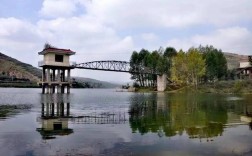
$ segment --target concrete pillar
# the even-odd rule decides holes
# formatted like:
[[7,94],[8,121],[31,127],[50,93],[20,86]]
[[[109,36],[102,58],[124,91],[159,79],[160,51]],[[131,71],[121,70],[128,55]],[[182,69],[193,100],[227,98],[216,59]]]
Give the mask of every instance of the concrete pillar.
[[51,82],[51,78],[50,69],[47,69],[47,81],[50,82]]
[[57,93],[61,93],[61,86],[59,84],[57,87]]
[[45,94],[45,86],[42,82],[42,94]]
[[61,87],[61,93],[64,93],[65,91],[65,86],[63,84]]
[[63,69],[63,82],[65,82],[65,69]]
[[157,75],[157,91],[162,91],[160,92],[165,91],[167,83],[167,75],[165,74],[161,75]]
[[60,82],[63,82],[63,72],[64,71],[60,70]]
[[[52,69],[44,67],[42,73],[42,91],[43,95],[45,93],[51,94],[52,93],[56,93],[56,89],[57,91],[57,93],[66,93],[64,92],[70,93],[71,73],[71,69],[58,68],[56,69],[54,68]],[[62,82],[66,82],[67,83],[62,83]]]
[[52,103],[51,106],[51,116],[54,116],[54,103]]
[[55,87],[56,86],[52,85],[52,93],[55,93]]
[[57,81],[60,81],[60,69],[58,69],[57,72]]
[[46,103],[46,116],[49,116],[49,103]]
[[70,84],[70,69],[68,69],[68,72],[67,77],[68,75],[67,79]]
[[61,113],[60,112],[61,116],[64,116],[64,103],[61,103],[61,109],[60,107]]
[[53,71],[52,75],[53,73],[52,77],[52,81],[55,81],[55,69],[53,69]]
[[44,117],[44,107],[45,107],[44,103],[42,103],[41,110],[41,116]]
[[46,89],[46,93],[49,94],[50,93],[49,90],[49,86],[47,84]]
[[60,114],[60,103],[57,103],[57,116],[61,115]]
[[71,115],[70,114],[70,103],[67,103],[67,116]]
[[70,85],[68,85],[67,88],[67,92],[69,95],[70,91]]

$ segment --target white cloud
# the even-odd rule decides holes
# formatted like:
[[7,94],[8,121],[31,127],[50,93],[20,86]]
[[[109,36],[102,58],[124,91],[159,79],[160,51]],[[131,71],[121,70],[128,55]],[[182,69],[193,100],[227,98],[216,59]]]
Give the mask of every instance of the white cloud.
[[[114,55],[108,55],[114,53],[122,53],[129,52],[129,56],[134,46],[133,41],[131,36],[119,37],[115,30],[102,24],[95,20],[85,17],[73,17],[71,18],[60,18],[52,20],[44,20],[38,22],[38,28],[44,32],[48,35],[47,41],[50,42],[56,46],[63,47],[73,47],[73,50],[77,51],[77,55],[82,55],[85,61],[89,61],[97,59],[107,58],[116,59]],[[89,58],[86,56],[91,55]],[[130,58],[126,58],[127,61]]]
[[197,47],[201,44],[202,45],[212,45],[217,48],[221,49],[226,52],[230,52],[242,54],[251,54],[252,52],[252,44],[251,46],[252,38],[252,31],[251,33],[248,29],[241,27],[231,27],[223,29],[219,29],[209,34],[205,35],[195,35],[189,38],[177,39],[173,39],[168,41],[167,45],[173,46],[177,49],[181,49],[186,50],[191,47],[193,46]]
[[37,63],[37,51],[38,45],[41,41],[41,35],[40,30],[38,30],[35,26],[28,22],[24,21],[14,18],[1,18],[0,21],[0,42],[1,52],[25,62],[33,64]]
[[195,25],[207,25],[224,26],[246,20],[251,20],[252,9],[252,3],[248,0],[240,0],[238,4],[236,0],[210,0],[202,2],[201,0],[193,0],[189,1],[179,0],[174,1],[170,0],[137,0],[139,1],[131,0],[57,0],[44,0],[43,5],[40,11],[40,14],[46,17],[68,17],[77,12],[78,8],[81,8],[82,12],[91,17],[117,28],[124,28],[147,27],[147,28],[154,27],[180,27],[182,28]]
[[147,42],[154,42],[158,41],[159,38],[156,34],[152,33],[144,33],[142,34],[141,35],[142,39]]
[[[77,52],[77,55],[71,59],[79,63],[98,60],[119,60],[128,61],[134,46],[133,40],[131,36],[126,36],[122,37],[118,36],[115,30],[102,24],[95,20],[85,17],[72,17],[70,18],[60,18],[49,20],[41,20],[34,24],[14,18],[4,18],[0,19],[0,42],[1,52],[25,62],[30,63],[36,66],[39,59],[42,59],[42,57],[39,58],[37,52],[41,50],[45,42],[48,42],[60,48],[69,48]],[[103,72],[93,74],[85,71],[85,73],[81,75],[74,71],[75,75],[82,76],[84,75],[88,77],[101,79],[106,78],[106,80],[112,80],[110,76],[120,77],[120,79],[115,81],[128,81],[129,76],[120,76],[112,73],[105,77]],[[90,73],[90,76],[85,74]]]
[[[132,0],[43,0],[42,7],[38,11],[41,15],[34,23],[16,18],[0,18],[0,43],[1,51],[22,61],[36,65],[38,60],[37,52],[41,50],[45,41],[61,48],[70,48],[78,53],[72,59],[78,62],[83,62],[97,60],[128,60],[133,50],[144,48],[150,49],[157,48],[170,38],[175,38],[168,41],[168,46],[187,49],[192,46],[211,44],[216,47],[227,51],[247,54],[251,54],[252,47],[251,42],[251,33],[249,29],[239,26],[241,22],[248,23],[252,20],[252,3],[248,0],[241,0],[238,2],[235,0],[211,0],[206,1],[196,0],[187,1],[181,0],[174,1],[168,0],[140,0],[136,1]],[[194,25],[202,29],[206,24],[218,29],[208,34],[195,34],[188,38],[180,38],[167,35],[158,36],[155,34],[162,34],[161,31],[171,28],[179,28],[191,32]],[[105,76],[102,72],[102,77],[108,79],[114,75],[112,73]],[[90,77],[98,75],[90,73]],[[120,80],[125,78],[120,77]]]
[[252,20],[252,10],[249,8],[252,8],[252,3],[248,0],[240,0],[238,4],[236,0],[221,0],[223,1],[215,0],[208,1],[194,0],[189,1],[179,0],[174,1],[168,0],[137,0],[139,1],[131,0],[103,0],[93,0],[91,4],[87,5],[86,6],[89,14],[96,17],[105,22],[111,24],[116,27],[122,28],[137,27],[183,27],[201,24],[211,24],[215,25],[220,26],[231,24],[239,21],[248,20]]
[[73,15],[77,8],[76,3],[77,5],[76,0],[44,0],[42,6],[41,11],[40,9],[40,13],[42,16],[51,17],[63,17],[68,16],[66,17]]

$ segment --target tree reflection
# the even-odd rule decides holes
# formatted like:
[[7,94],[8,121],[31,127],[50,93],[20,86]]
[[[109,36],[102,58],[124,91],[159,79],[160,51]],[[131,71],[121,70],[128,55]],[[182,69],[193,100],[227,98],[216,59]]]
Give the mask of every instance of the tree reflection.
[[224,126],[223,125],[227,123],[228,118],[227,109],[227,105],[223,104],[219,104],[217,100],[202,100],[200,96],[187,94],[179,95],[169,95],[171,96],[157,94],[149,97],[145,97],[142,102],[133,98],[132,98],[129,112],[130,116],[129,120],[131,128],[133,133],[138,132],[142,134],[142,135],[149,132],[156,133],[161,137],[164,136],[160,133],[162,133],[167,137],[171,137],[177,135],[181,135],[185,132],[191,139],[196,138],[200,138],[198,139],[206,138],[208,139],[222,135],[224,130]]

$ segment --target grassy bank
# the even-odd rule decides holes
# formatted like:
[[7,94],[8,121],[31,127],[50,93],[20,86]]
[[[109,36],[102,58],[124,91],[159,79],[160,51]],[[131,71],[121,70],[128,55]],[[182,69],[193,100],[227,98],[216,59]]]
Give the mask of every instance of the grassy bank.
[[235,80],[231,81],[221,81],[209,84],[204,84],[199,86],[198,89],[200,92],[211,93],[223,93],[234,94],[238,93],[245,94],[252,94],[252,80]]
[[136,92],[152,92],[156,91],[156,88],[150,87],[138,87],[137,89],[136,87]]
[[1,81],[0,86],[0,87],[9,88],[39,88],[40,86],[35,82],[13,82],[9,83],[11,82],[5,83],[7,82],[3,83]]
[[250,80],[235,80],[231,81],[220,81],[213,83],[200,84],[196,89],[194,86],[184,86],[177,89],[172,89],[174,90],[168,88],[167,92],[193,92],[206,93],[210,93],[229,94],[252,94],[252,81]]
[[[252,80],[234,80],[230,81],[220,81],[213,83],[200,84],[196,89],[194,86],[184,86],[172,85],[168,85],[166,90],[165,91],[165,92],[172,93],[183,93],[187,92],[210,93],[231,94],[252,94]],[[148,87],[143,87],[135,89],[138,92],[152,92],[156,91],[156,88]]]

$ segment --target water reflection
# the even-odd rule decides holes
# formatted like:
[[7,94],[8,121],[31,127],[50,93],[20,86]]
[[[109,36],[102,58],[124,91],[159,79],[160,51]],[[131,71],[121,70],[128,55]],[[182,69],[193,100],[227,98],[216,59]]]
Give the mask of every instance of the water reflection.
[[246,104],[244,108],[244,116],[243,114],[240,118],[242,122],[245,122],[249,124],[250,130],[252,130],[252,105],[250,105]]
[[32,107],[32,105],[25,104],[13,105],[8,105],[4,104],[6,105],[0,105],[0,120],[5,119],[12,117],[21,113],[24,113],[30,111],[30,110]]
[[126,112],[116,112],[100,111],[96,112],[96,111],[92,112],[88,111],[88,113],[83,110],[81,113],[80,110],[77,110],[78,113],[70,113],[71,109],[70,103],[71,99],[70,95],[64,94],[41,94],[41,114],[38,118],[38,122],[40,123],[41,127],[36,129],[41,135],[43,139],[54,139],[58,136],[62,136],[67,135],[74,133],[73,129],[68,127],[71,123],[74,127],[75,124],[125,124],[127,120],[127,116]]
[[142,98],[136,97],[132,97],[129,111],[130,117],[129,119],[131,128],[133,133],[140,132],[142,135],[149,132],[156,133],[160,137],[164,136],[169,137],[186,134],[191,139],[199,139],[199,141],[205,140],[206,141],[213,141],[217,136],[222,136],[225,128],[239,124],[249,124],[251,129],[251,118],[252,106],[247,104],[243,104],[242,101],[228,101],[222,97],[212,98],[210,95],[206,100],[206,97],[202,98],[198,95],[184,94],[186,95],[173,95],[169,96],[162,93],[157,94],[148,96],[143,101]]
[[57,136],[69,135],[69,134],[73,133],[73,129],[69,128],[68,129],[68,124],[70,116],[70,105],[69,100],[64,100],[65,98],[59,97],[55,95],[42,95],[41,102],[42,100],[41,107],[41,116],[38,118],[41,124],[41,128],[37,128],[37,130],[41,135],[43,139],[53,139]]

